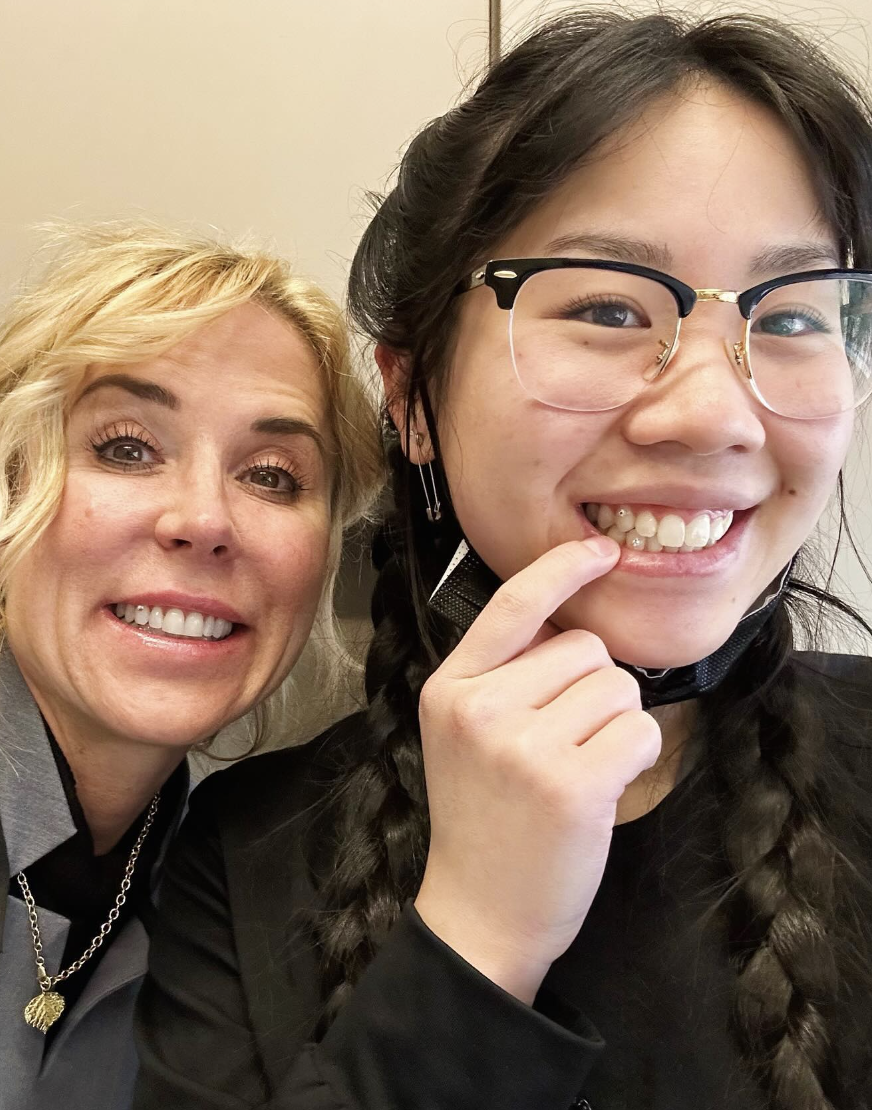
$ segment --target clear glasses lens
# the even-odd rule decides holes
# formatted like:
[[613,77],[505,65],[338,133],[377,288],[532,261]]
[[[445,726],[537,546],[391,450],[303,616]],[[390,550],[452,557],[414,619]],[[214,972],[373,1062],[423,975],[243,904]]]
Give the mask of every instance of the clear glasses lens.
[[764,296],[753,312],[748,336],[747,355],[756,390],[765,404],[780,415],[802,418],[826,417],[849,411],[872,395],[872,283],[866,279],[822,279],[788,284]]
[[576,411],[605,411],[630,401],[659,373],[670,352],[678,332],[679,316],[675,298],[665,286],[648,278],[613,271],[578,268],[563,268],[538,272],[527,279],[518,291],[510,322],[510,340],[515,371],[522,388],[541,403]]

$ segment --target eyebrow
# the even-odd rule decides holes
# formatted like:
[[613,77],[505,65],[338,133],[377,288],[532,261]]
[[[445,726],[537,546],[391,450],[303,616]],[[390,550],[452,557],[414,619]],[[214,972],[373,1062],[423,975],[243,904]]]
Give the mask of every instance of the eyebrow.
[[299,419],[284,417],[266,417],[254,421],[251,426],[251,431],[258,434],[285,436],[297,436],[302,435],[312,439],[322,456],[326,456],[327,452],[326,446],[323,436],[310,422]]
[[765,248],[751,260],[751,273],[756,274],[787,273],[796,272],[817,267],[823,262],[832,267],[839,267],[841,264],[833,247],[817,242],[806,242]]
[[89,395],[103,388],[113,387],[122,389],[139,398],[172,410],[179,409],[179,399],[170,391],[155,383],[123,373],[115,373],[97,379],[89,384],[80,395],[76,403],[80,402]]
[[[123,373],[115,373],[99,378],[88,385],[77,400],[77,404],[87,396],[103,388],[121,388],[138,398],[171,410],[178,410],[181,406],[179,398],[169,390],[155,383]],[[250,429],[255,434],[292,437],[302,435],[312,439],[322,456],[326,456],[327,452],[324,437],[311,423],[302,419],[278,416],[260,418],[252,422]]]
[[673,265],[673,257],[669,249],[664,245],[617,235],[583,234],[571,234],[553,239],[545,248],[545,255],[559,256],[567,252],[591,252],[604,255],[616,261],[639,264],[666,271]]
[[[668,272],[674,264],[673,256],[667,245],[618,235],[604,234],[581,234],[575,233],[552,240],[544,249],[547,256],[559,256],[567,252],[592,252],[616,261],[638,264]],[[823,243],[810,241],[764,248],[751,259],[749,273],[754,276],[787,274],[817,267],[823,263],[833,267],[841,266],[835,249]]]

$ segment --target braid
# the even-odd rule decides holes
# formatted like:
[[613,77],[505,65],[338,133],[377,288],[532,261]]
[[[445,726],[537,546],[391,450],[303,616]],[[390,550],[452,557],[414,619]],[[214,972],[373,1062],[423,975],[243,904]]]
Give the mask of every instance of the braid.
[[[434,615],[426,620],[440,641],[438,655],[420,620],[416,586],[404,554],[410,541],[434,552],[434,568],[445,545],[430,535],[409,539],[403,535],[407,515],[398,508],[387,519],[373,543],[373,558],[379,572],[372,603],[374,633],[366,663],[367,710],[355,741],[361,745],[348,760],[329,802],[328,818],[335,840],[331,868],[319,894],[319,912],[314,929],[321,952],[322,992],[326,1001],[323,1024],[330,1022],[400,913],[404,902],[418,893],[429,843],[429,823],[418,719],[418,703],[422,686],[433,669],[457,642],[457,630]],[[396,444],[391,451],[395,488],[406,498],[415,501],[415,486],[409,483],[410,467]],[[415,505],[411,518],[420,523],[426,516]]]
[[836,870],[842,857],[823,821],[831,795],[824,780],[825,753],[821,751],[822,723],[811,692],[800,684],[795,666],[787,661],[794,641],[786,603],[782,604],[724,684],[705,703],[703,710],[712,767],[723,807],[724,851],[736,881],[730,902],[729,941],[737,972],[733,1020],[740,1046],[776,1110],[829,1110],[843,1106],[833,1016],[840,985],[836,954]]

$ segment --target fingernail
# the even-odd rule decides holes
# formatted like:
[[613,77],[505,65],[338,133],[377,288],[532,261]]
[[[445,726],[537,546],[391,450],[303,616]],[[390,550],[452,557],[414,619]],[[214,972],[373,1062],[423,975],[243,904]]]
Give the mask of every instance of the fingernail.
[[613,557],[619,550],[619,546],[615,541],[604,535],[599,535],[583,540],[584,544],[592,554],[600,558]]

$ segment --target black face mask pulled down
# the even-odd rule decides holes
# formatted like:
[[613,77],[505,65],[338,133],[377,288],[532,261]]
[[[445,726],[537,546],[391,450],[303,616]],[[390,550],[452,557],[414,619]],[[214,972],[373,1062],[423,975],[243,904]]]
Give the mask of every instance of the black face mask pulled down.
[[[685,701],[712,690],[717,687],[772,614],[785,587],[792,563],[782,571],[764,594],[741,619],[726,642],[710,655],[695,663],[661,670],[643,668],[614,659],[616,664],[633,674],[641,688],[643,708],[648,708]],[[465,632],[501,585],[500,579],[486,566],[474,550],[463,540],[429,600],[430,608],[450,620]]]

